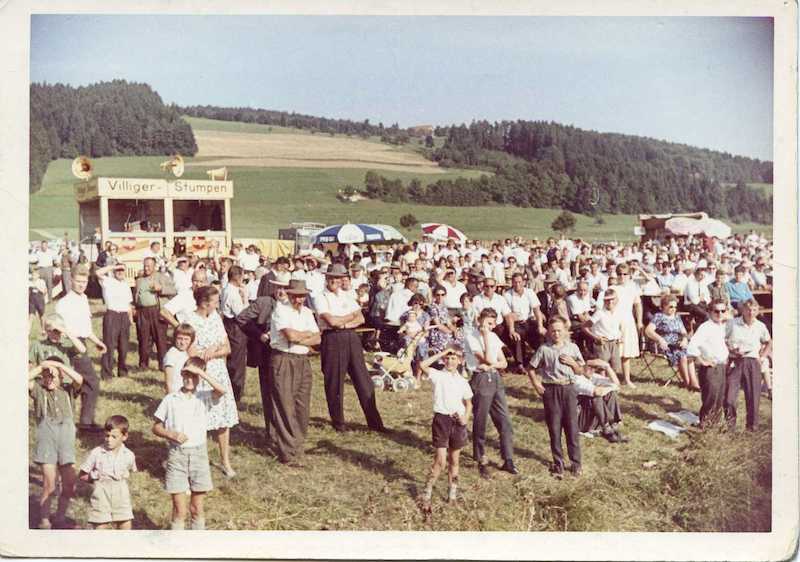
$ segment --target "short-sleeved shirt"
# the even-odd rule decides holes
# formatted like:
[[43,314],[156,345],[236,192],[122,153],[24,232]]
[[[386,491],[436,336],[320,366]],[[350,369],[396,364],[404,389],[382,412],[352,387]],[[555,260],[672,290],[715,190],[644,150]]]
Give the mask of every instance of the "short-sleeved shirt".
[[85,293],[80,295],[73,291],[71,291],[57,302],[55,311],[63,318],[65,326],[75,337],[86,338],[92,335],[91,316],[91,312],[88,299]]
[[48,339],[34,341],[29,348],[29,363],[33,365],[38,365],[50,357],[58,357],[65,365],[69,365],[72,358],[77,355],[77,351],[63,336],[58,343],[54,343]]
[[493,308],[498,316],[498,322],[507,315],[511,313],[511,309],[505,298],[495,292],[490,299],[487,299],[483,293],[482,293],[473,297],[473,305],[479,315],[484,308]]
[[453,286],[445,281],[442,285],[444,288],[446,293],[445,298],[445,305],[449,308],[460,308],[461,306],[460,300],[462,295],[467,291],[467,287],[462,283],[457,280]]
[[110,275],[106,275],[99,278],[99,280],[102,290],[103,297],[107,310],[118,312],[127,312],[130,308],[132,301],[132,292],[126,280],[120,281]]
[[274,349],[294,354],[306,355],[309,351],[309,347],[298,344],[291,344],[281,330],[288,329],[300,331],[320,332],[311,310],[304,306],[298,311],[291,306],[285,305],[277,305],[274,310],[271,321],[270,334],[270,346]]
[[220,308],[220,312],[223,317],[229,319],[234,318],[246,307],[247,303],[243,299],[239,287],[233,285],[229,283],[222,291]]
[[[187,441],[182,444],[169,440],[169,448],[186,448],[206,445],[207,411],[206,402],[203,395],[204,391],[197,391],[193,394],[179,391],[165,396],[160,403],[154,415],[157,419],[161,421],[167,430],[182,433],[188,437]],[[204,393],[210,395],[210,391]]]
[[617,308],[612,311],[603,308],[597,310],[591,317],[592,326],[591,330],[594,335],[600,337],[613,341],[617,341],[622,338],[623,320]]
[[181,351],[175,347],[171,347],[164,356],[163,362],[165,371],[167,367],[171,367],[173,371],[168,380],[168,387],[172,392],[181,390],[183,383],[181,372],[188,358],[188,353],[184,351]]
[[89,454],[80,467],[80,471],[88,474],[92,480],[112,480],[119,481],[128,479],[131,472],[137,472],[137,468],[134,453],[123,444],[122,444],[116,452],[112,451],[101,445],[91,450]]
[[464,339],[465,345],[465,361],[467,370],[471,372],[476,371],[480,363],[474,353],[477,352],[493,362],[497,360],[501,357],[503,344],[499,337],[493,332],[489,333],[488,341],[489,345],[488,351],[484,348],[483,339],[479,330],[473,330],[465,331]]
[[699,357],[707,361],[717,364],[723,363],[728,360],[729,352],[725,339],[726,335],[726,324],[714,322],[712,319],[704,322],[697,328],[689,342],[687,349],[687,355],[691,357]]
[[752,292],[750,290],[748,285],[744,282],[738,283],[734,281],[728,281],[725,285],[727,291],[732,302],[742,302],[753,298]]
[[433,412],[439,414],[448,415],[458,414],[463,415],[467,412],[463,401],[472,399],[473,394],[472,389],[467,381],[458,372],[452,373],[443,370],[429,369],[428,375],[433,386]]
[[516,316],[518,321],[526,321],[531,317],[535,308],[540,308],[541,304],[536,294],[529,288],[524,288],[522,295],[513,290],[506,291],[504,296],[511,310]]
[[584,363],[582,355],[577,345],[572,342],[566,342],[560,347],[556,347],[549,342],[540,346],[532,358],[530,364],[541,376],[543,384],[564,384],[573,383],[576,376],[573,369],[559,360],[559,356],[565,355],[572,357],[579,363]]
[[185,323],[189,313],[196,311],[196,302],[192,292],[183,290],[184,291],[180,291],[165,304],[164,308],[176,317],[179,322]]
[[322,314],[330,314],[334,316],[345,316],[360,309],[358,303],[342,292],[334,293],[326,289],[313,299],[315,309],[320,318],[319,323],[319,329],[323,331],[330,328],[327,322],[322,318]]
[[45,419],[58,423],[73,419],[73,412],[72,405],[74,396],[72,386],[59,386],[52,390],[46,390],[42,385],[37,383],[33,387],[31,391],[31,396],[34,402],[34,410],[37,421],[41,421]]
[[727,322],[726,329],[726,341],[730,349],[738,348],[743,356],[745,357],[758,359],[760,350],[762,345],[770,341],[771,337],[765,324],[757,319],[754,319],[752,325],[747,325],[741,316]]
[[159,305],[158,295],[151,290],[152,284],[157,281],[157,276],[155,275],[152,277],[140,277],[135,280],[135,301],[137,305],[143,307]]
[[590,312],[593,304],[593,302],[590,294],[583,298],[580,298],[577,293],[568,296],[566,300],[570,314],[574,316],[578,316],[582,314]]

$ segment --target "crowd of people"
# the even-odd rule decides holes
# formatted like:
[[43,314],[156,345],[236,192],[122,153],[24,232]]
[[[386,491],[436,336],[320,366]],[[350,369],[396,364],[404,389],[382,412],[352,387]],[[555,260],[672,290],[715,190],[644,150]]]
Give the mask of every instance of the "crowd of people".
[[[345,245],[327,251],[321,246],[270,261],[254,246],[233,245],[229,252],[165,256],[160,244],[154,241],[131,290],[115,246],[107,242],[94,263],[65,243],[60,260],[44,241],[31,251],[30,304],[31,326],[38,317],[45,337],[30,346],[29,385],[37,428],[33,460],[43,468],[40,527],[62,526],[75,482],[75,435],[77,431],[105,433],[105,441],[81,464],[79,478],[94,483],[89,523],[96,527],[130,528],[132,516],[127,479],[136,468],[134,454],[125,447],[129,422],[118,414],[98,425],[94,417],[102,379],[128,376],[127,354],[131,328],[135,327],[140,369],[148,369],[153,357],[164,377],[164,397],[155,412],[152,431],[167,442],[165,490],[172,496],[172,529],[183,529],[189,514],[191,529],[204,529],[203,495],[212,488],[206,441],[209,432],[218,445],[224,478],[236,478],[230,443],[246,386],[248,367],[257,368],[267,441],[279,462],[302,470],[313,380],[310,354],[318,352],[331,427],[338,432],[349,431],[344,414],[345,375],[349,376],[370,431],[387,432],[375,399],[376,388],[365,358],[365,349],[412,355],[411,367],[417,389],[429,381],[433,390],[432,465],[420,502],[429,509],[436,478],[447,465],[450,500],[458,498],[459,450],[468,444],[470,417],[473,454],[481,478],[492,478],[486,447],[486,428],[489,417],[498,430],[502,471],[520,474],[514,461],[513,422],[506,400],[504,378],[512,374],[526,375],[536,393],[542,397],[552,456],[551,473],[581,475],[580,433],[601,435],[614,444],[629,440],[618,430],[623,417],[616,393],[632,386],[632,360],[650,346],[677,370],[686,388],[701,391],[700,429],[725,421],[734,428],[739,389],[745,390],[747,429],[756,430],[762,386],[772,393],[765,363],[771,359],[771,328],[759,319],[759,304],[752,294],[771,290],[772,242],[753,232],[724,239],[685,237],[629,243],[590,243],[577,239],[477,241],[432,240],[376,248]],[[105,305],[101,338],[94,332],[86,290],[92,276],[97,279]],[[59,477],[62,485],[57,510],[51,518],[50,504]],[[101,354],[100,376],[94,371],[88,343]],[[73,424],[74,399],[80,398],[79,423]],[[562,452],[562,432],[567,440],[568,469]],[[62,287],[53,286],[59,268]]]

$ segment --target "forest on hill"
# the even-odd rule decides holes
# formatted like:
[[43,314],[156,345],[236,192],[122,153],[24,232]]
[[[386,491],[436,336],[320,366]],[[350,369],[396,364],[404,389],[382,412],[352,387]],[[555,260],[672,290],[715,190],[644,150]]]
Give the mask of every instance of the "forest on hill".
[[[482,191],[481,197],[499,203],[536,207],[558,207],[586,214],[607,213],[671,212],[703,210],[714,216],[735,220],[768,223],[772,221],[772,197],[750,187],[748,183],[773,183],[772,163],[710,150],[636,136],[588,131],[551,122],[533,121],[477,122],[465,125],[438,128],[434,134],[447,138],[444,145],[432,152],[432,157],[444,166],[485,169],[495,174],[483,180],[473,180],[471,192]],[[410,200],[439,204],[455,195],[443,181],[421,189],[410,190]]]
[[74,158],[79,155],[94,157],[118,155],[168,155],[176,153],[189,156],[198,152],[192,128],[181,117],[175,106],[166,106],[160,97],[148,84],[130,83],[120,79],[81,87],[76,87],[60,84],[32,83],[30,89],[30,193],[37,191],[50,161],[60,158]]

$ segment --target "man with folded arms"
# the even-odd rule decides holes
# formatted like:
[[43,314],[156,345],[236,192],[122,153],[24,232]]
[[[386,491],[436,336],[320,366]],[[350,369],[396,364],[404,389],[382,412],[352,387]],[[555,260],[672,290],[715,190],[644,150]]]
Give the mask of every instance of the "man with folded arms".
[[277,448],[280,463],[302,468],[303,446],[308,426],[312,381],[312,371],[308,357],[309,347],[321,343],[319,329],[312,312],[304,303],[309,293],[304,280],[291,280],[286,290],[290,305],[277,305],[272,316],[270,336],[271,356],[271,437]]
[[321,364],[324,377],[326,398],[332,424],[335,430],[341,432],[346,431],[344,416],[344,374],[349,374],[370,429],[380,432],[386,431],[376,405],[375,388],[366,368],[360,336],[353,330],[365,322],[360,306],[353,300],[340,292],[341,278],[349,274],[343,265],[337,263],[330,266],[326,274],[326,289],[314,299],[314,307],[319,318],[319,326],[322,332],[321,347]]

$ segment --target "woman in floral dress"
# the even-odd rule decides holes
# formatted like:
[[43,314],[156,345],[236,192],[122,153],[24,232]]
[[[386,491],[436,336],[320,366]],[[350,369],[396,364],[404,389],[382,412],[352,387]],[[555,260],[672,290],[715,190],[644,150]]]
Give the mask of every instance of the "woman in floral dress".
[[[217,310],[219,306],[219,291],[215,286],[199,287],[194,293],[197,309],[188,315],[187,321],[196,331],[195,341],[189,352],[190,356],[201,356],[206,362],[206,372],[227,390],[218,400],[212,400],[210,392],[206,403],[207,407],[208,430],[214,435],[219,447],[223,473],[229,478],[236,475],[230,463],[230,428],[239,423],[238,413],[232,390],[230,379],[227,371],[225,358],[230,354],[230,346],[221,317]],[[211,387],[206,381],[201,381],[198,387],[198,391],[210,391]]]
[[686,328],[677,313],[677,299],[673,297],[661,297],[661,311],[654,315],[645,330],[645,336],[657,344],[660,352],[663,353],[672,366],[677,367],[686,387],[693,390],[699,390],[700,388],[693,361],[688,361],[686,350],[688,339]]
[[447,307],[444,302],[446,293],[442,286],[435,286],[433,293],[433,302],[429,307],[430,322],[429,326],[428,343],[428,352],[434,354],[442,351],[452,342],[456,340],[457,335],[457,329],[452,321]]

